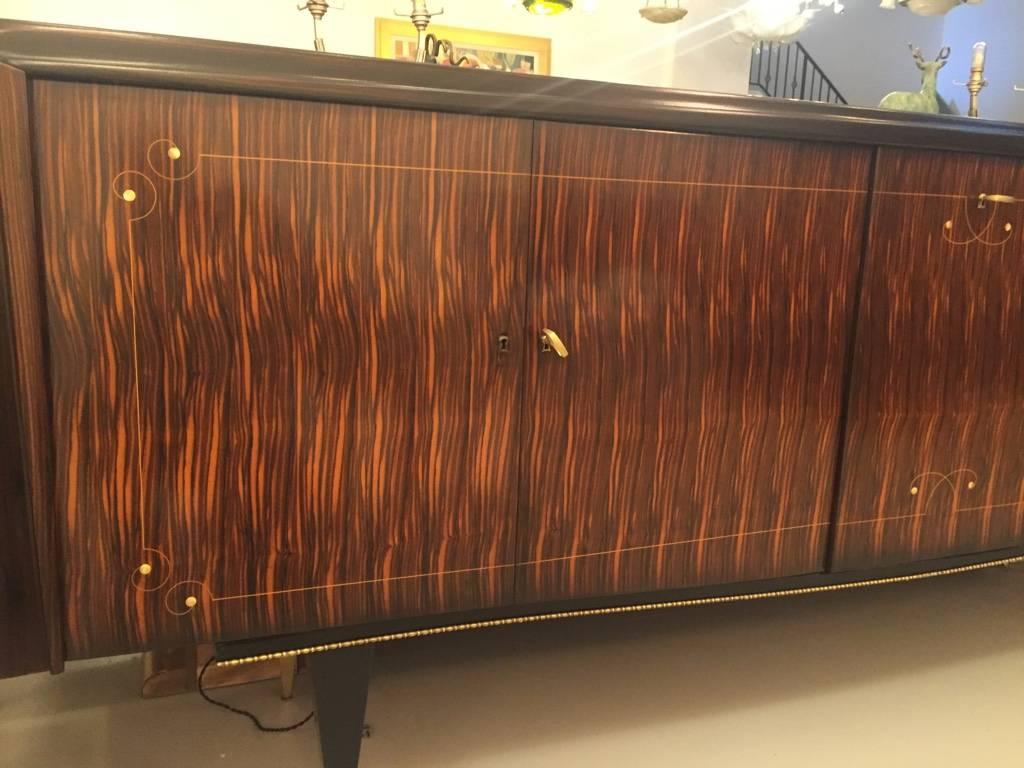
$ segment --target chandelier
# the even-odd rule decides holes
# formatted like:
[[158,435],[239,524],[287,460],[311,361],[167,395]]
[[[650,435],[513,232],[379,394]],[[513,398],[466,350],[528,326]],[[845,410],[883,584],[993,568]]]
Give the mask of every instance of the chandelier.
[[748,0],[732,14],[733,34],[734,39],[750,42],[766,41],[789,42],[796,38],[810,22],[816,13],[831,6],[834,13],[839,13],[844,9],[838,0]]

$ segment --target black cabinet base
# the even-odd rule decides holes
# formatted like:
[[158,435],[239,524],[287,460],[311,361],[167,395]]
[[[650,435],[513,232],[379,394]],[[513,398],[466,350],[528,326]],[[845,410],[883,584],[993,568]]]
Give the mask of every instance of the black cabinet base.
[[339,643],[392,640],[451,631],[460,626],[485,627],[531,620],[535,617],[578,611],[601,611],[618,608],[641,607],[688,600],[738,599],[745,595],[754,597],[791,594],[793,590],[827,591],[875,585],[955,573],[960,570],[987,567],[1024,556],[1024,547],[1018,546],[987,552],[835,573],[817,573],[773,579],[620,595],[594,597],[538,603],[530,603],[454,613],[410,617],[357,625],[333,627],[292,634],[219,641],[215,646],[218,662],[243,663],[267,656],[300,655],[312,658],[322,654],[317,648]]
[[309,661],[314,688],[315,704],[323,764],[324,768],[357,768],[364,728],[364,720],[373,656],[373,645],[365,645],[311,655]]

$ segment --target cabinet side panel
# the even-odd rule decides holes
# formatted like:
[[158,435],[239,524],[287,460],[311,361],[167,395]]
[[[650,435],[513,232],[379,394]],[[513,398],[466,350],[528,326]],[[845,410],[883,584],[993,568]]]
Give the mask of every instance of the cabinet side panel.
[[47,493],[46,446],[48,415],[41,343],[39,272],[34,230],[33,191],[30,154],[26,81],[22,72],[0,64],[0,255],[4,267],[0,279],[0,677],[61,667],[63,656],[60,634],[57,630],[58,594],[54,577],[55,553]]

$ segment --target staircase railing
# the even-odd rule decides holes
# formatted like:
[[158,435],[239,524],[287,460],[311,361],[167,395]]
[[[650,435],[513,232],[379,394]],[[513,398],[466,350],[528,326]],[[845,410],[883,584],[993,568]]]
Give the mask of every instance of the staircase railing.
[[783,43],[765,41],[755,44],[751,60],[749,83],[752,90],[756,89],[767,96],[839,104],[847,104],[846,100],[816,62],[799,42]]

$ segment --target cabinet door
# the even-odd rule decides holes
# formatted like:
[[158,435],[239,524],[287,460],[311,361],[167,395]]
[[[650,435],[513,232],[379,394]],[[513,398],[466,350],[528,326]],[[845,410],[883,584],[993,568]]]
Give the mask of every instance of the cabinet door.
[[[520,382],[520,344],[529,217],[531,122],[129,88],[41,83],[35,96],[53,395],[57,514],[64,525],[64,580],[69,655],[76,657],[186,639],[266,634],[406,615],[487,607],[511,601]],[[500,334],[512,334],[512,352],[502,352]]]
[[886,149],[879,154],[860,321],[857,332],[834,561],[835,569],[848,569],[990,550],[1024,543],[1024,205],[989,202],[980,207],[980,194],[1008,194],[1024,199],[1024,163],[972,156]]
[[[647,590],[781,576],[823,570],[836,463],[843,377],[864,222],[870,152],[858,149],[550,124],[538,127],[535,165],[537,250],[531,278],[522,491],[517,599],[523,601]],[[536,340],[544,327],[559,333],[570,356],[540,351]]]

